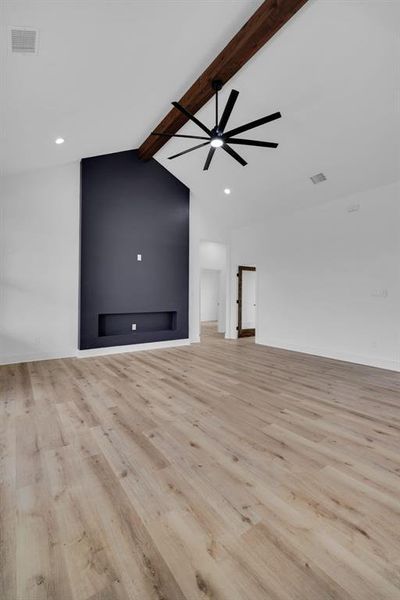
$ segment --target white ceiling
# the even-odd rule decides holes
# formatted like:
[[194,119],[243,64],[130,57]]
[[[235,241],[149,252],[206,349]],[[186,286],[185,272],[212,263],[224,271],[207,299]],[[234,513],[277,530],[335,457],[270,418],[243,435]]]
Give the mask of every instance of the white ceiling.
[[[227,225],[238,225],[269,214],[311,205],[399,179],[399,79],[398,75],[400,4],[397,0],[312,0],[228,83],[221,95],[221,106],[233,86],[241,92],[229,125],[236,126],[280,109],[284,118],[247,133],[245,137],[280,142],[279,149],[236,148],[250,163],[244,168],[219,149],[208,172],[202,170],[207,150],[201,149],[171,162],[166,157],[191,146],[190,140],[171,140],[155,157],[189,186],[211,212],[224,217]],[[149,0],[145,1],[37,0],[2,0],[2,51],[4,58],[1,153],[4,173],[63,163],[89,156],[137,147],[169,109],[169,102],[178,99],[258,6],[261,0]],[[7,49],[7,25],[31,26],[40,29],[40,46],[38,56],[11,55]],[[197,115],[208,124],[213,122],[213,106],[210,102]],[[323,170],[329,180],[314,187],[308,177]],[[194,124],[187,124],[180,132],[200,133]],[[66,144],[57,147],[53,140],[62,135]],[[233,189],[230,197],[223,194],[224,186]]]
[[[2,79],[2,126],[4,131],[1,141],[2,165],[5,172],[16,171],[57,164],[94,155],[138,147],[154,126],[170,107],[169,102],[182,95],[232,36],[260,4],[262,0],[202,0],[0,0],[1,52],[4,57],[4,75]],[[39,29],[39,55],[12,55],[7,49],[8,26],[27,26]],[[54,139],[60,136],[67,140],[62,147],[54,146]]]

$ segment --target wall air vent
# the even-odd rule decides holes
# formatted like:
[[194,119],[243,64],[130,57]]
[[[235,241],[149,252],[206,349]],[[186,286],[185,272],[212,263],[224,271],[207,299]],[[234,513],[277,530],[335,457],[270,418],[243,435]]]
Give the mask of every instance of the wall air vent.
[[9,27],[10,35],[10,47],[12,53],[25,54],[37,54],[38,44],[38,30],[30,28],[24,27]]
[[327,179],[325,175],[323,173],[319,173],[311,177],[310,178],[313,183],[313,184],[317,184],[326,180]]

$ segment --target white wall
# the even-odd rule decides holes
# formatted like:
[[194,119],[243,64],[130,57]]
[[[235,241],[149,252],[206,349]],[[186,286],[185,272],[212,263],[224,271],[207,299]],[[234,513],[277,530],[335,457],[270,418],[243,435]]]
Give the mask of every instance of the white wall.
[[[236,272],[238,264],[257,266],[257,342],[400,370],[400,224],[399,185],[392,184],[276,219],[232,232],[232,252],[228,260],[228,337],[236,336]],[[79,257],[79,163],[0,178],[0,363],[75,355],[77,350]],[[227,247],[203,240],[227,241],[227,233],[222,224],[205,210],[201,199],[192,197],[190,231],[190,339],[198,342],[200,315],[200,268],[215,268]],[[356,203],[361,210],[347,212]]]
[[[392,369],[400,370],[400,184],[393,184],[337,200],[284,217],[232,232],[231,267],[231,290],[235,289],[237,264],[254,264],[257,269],[257,320],[256,343],[280,347]],[[235,293],[230,294],[230,336],[235,338],[236,318]]]
[[[77,352],[78,328],[79,259],[79,218],[80,188],[79,162],[66,165],[0,177],[0,364],[75,355],[91,355],[92,351]],[[224,240],[226,235],[201,201],[192,196],[190,208],[189,334],[192,341],[199,341],[200,305],[200,245],[202,238]],[[99,349],[96,353],[138,350],[140,345],[105,350]]]
[[208,269],[201,269],[201,300],[200,304],[201,310],[200,315],[201,322],[214,321],[218,321],[219,305],[220,281],[220,271]]
[[72,163],[64,166],[34,171],[1,178],[0,219],[0,363],[12,362],[73,355],[77,349],[78,315],[79,231],[79,163]]
[[226,267],[226,245],[221,243],[212,241],[202,240],[200,243],[200,264],[203,269],[207,269],[224,270]]

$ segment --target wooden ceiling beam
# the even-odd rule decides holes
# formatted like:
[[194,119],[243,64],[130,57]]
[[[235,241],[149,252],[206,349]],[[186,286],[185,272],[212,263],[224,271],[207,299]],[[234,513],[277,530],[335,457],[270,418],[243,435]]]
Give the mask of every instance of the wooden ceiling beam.
[[[215,95],[211,85],[213,80],[220,80],[224,84],[241,69],[244,64],[280,29],[287,23],[290,19],[308,0],[265,0],[257,10],[184,95],[179,101],[193,115]],[[154,131],[165,133],[174,134],[188,121],[187,117],[174,107],[157,126]],[[169,139],[164,137],[149,135],[138,150],[139,157],[148,161]]]

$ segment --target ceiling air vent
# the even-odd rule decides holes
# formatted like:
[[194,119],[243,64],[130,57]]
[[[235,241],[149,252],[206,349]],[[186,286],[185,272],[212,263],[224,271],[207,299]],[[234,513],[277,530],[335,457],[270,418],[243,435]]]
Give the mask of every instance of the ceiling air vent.
[[326,180],[327,179],[325,175],[323,173],[319,173],[315,175],[311,177],[310,176],[311,181],[315,184],[317,184]]
[[10,37],[11,49],[12,53],[27,54],[36,54],[38,45],[38,31],[34,29],[25,27],[10,27]]

